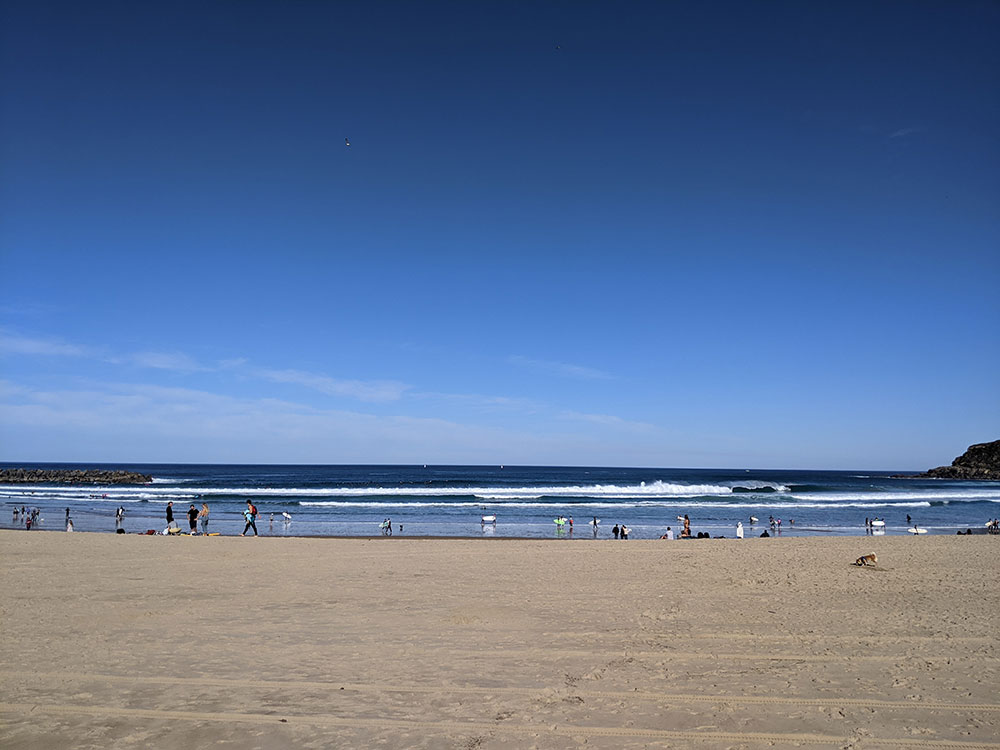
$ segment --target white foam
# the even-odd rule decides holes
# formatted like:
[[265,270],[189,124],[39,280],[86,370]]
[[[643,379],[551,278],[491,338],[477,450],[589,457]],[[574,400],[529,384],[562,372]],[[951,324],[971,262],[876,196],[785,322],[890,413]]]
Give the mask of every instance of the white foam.
[[[721,503],[717,502],[687,502],[681,503],[652,500],[641,500],[636,502],[612,503],[598,501],[569,503],[551,502],[507,502],[502,505],[506,508],[569,509],[599,508],[605,509],[650,508],[658,507],[666,509],[709,508],[717,510],[740,509],[758,509],[765,511],[772,509],[800,509],[805,508],[828,509],[832,507],[841,508],[886,508],[931,507],[929,502],[890,503],[845,503],[834,505],[828,503],[760,502]],[[343,501],[300,501],[299,506],[308,506],[342,508],[443,508],[482,507],[482,502],[452,502],[390,501],[382,502],[345,500]]]
[[[380,497],[409,496],[419,497],[490,496],[496,499],[550,496],[630,498],[635,497],[693,497],[707,495],[732,495],[732,488],[724,485],[691,485],[657,481],[635,485],[574,485],[570,486],[484,487],[429,486],[377,487],[288,488],[272,487],[237,488],[233,487],[182,487],[185,495],[218,495],[292,497],[355,497],[376,496]],[[115,487],[111,492],[125,494],[147,492],[162,496],[178,491],[177,487],[160,488],[145,485],[141,487]],[[94,487],[70,487],[34,486],[36,490],[72,492],[86,495],[95,492]]]
[[853,501],[862,501],[875,500],[887,502],[915,500],[930,501],[977,502],[987,501],[1000,502],[1000,489],[991,491],[987,490],[961,490],[935,489],[926,491],[904,492],[855,492],[833,493],[820,492],[814,493],[793,493],[790,498],[812,501],[824,501],[836,502],[848,500]]

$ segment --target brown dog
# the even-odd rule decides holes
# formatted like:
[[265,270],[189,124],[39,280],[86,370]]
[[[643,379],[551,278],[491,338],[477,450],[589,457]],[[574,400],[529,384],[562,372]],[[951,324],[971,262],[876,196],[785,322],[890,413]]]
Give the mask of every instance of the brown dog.
[[855,561],[855,565],[860,566],[877,565],[877,557],[875,553],[873,553],[860,557]]

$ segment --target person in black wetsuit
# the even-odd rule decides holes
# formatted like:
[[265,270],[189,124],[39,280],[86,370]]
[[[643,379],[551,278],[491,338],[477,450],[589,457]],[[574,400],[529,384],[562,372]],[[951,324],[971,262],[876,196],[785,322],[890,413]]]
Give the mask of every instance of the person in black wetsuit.
[[189,522],[190,533],[195,535],[197,527],[198,510],[196,508],[194,504],[191,504],[187,513]]
[[172,501],[169,501],[166,508],[166,519],[168,528],[175,527],[176,525],[174,519],[172,505],[173,505]]

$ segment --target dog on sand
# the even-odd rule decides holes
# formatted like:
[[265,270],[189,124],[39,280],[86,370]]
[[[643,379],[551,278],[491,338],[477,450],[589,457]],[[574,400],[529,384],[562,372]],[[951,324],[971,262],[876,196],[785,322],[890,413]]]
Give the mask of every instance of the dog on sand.
[[876,566],[877,564],[877,557],[875,553],[872,553],[858,558],[854,564],[858,566],[869,566],[867,565]]

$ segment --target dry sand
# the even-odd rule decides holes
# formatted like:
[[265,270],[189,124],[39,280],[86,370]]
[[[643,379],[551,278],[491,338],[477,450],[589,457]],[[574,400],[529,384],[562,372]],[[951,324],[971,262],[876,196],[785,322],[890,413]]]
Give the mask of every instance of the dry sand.
[[[698,541],[562,541],[177,538],[1,531],[0,748],[555,748],[729,747],[956,748],[1000,747],[1000,655],[998,649],[1000,539],[985,537],[747,539]],[[854,568],[849,562],[873,550],[880,556],[877,569]]]

